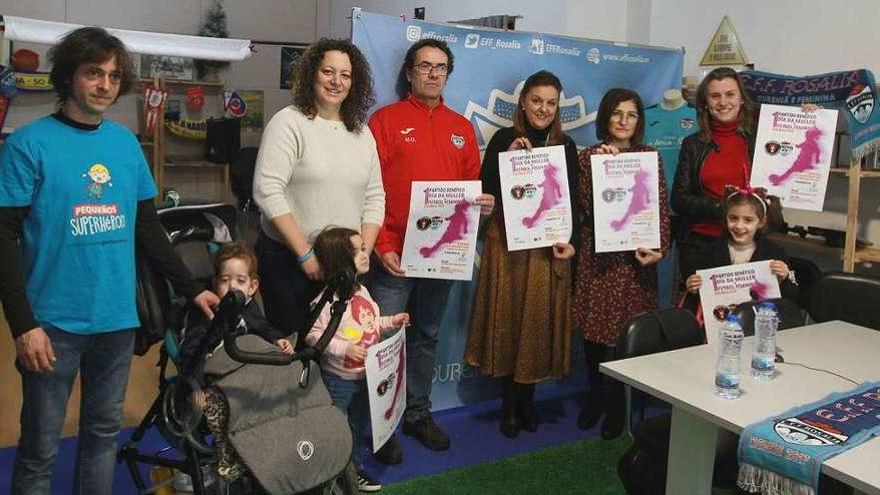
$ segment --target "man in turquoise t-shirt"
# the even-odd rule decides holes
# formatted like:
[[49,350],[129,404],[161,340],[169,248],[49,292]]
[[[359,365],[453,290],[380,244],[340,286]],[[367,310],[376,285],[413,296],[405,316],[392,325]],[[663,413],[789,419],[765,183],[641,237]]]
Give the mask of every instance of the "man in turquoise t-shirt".
[[70,392],[78,371],[81,379],[82,398],[74,493],[111,494],[116,446],[136,329],[139,325],[135,302],[135,244],[164,272],[179,293],[191,299],[208,314],[219,299],[197,285],[170,246],[151,202],[157,191],[136,137],[124,127],[103,118],[104,111],[132,86],[135,77],[129,55],[121,41],[99,28],[82,28],[70,33],[48,52],[53,65],[50,77],[60,100],[60,111],[19,128],[5,143],[0,154],[0,298],[15,341],[18,367],[22,380],[21,434],[12,477],[12,494],[49,493],[51,476]]
[[[694,108],[687,105],[679,90],[668,90],[659,104],[645,110],[645,143],[657,149],[663,159],[664,173],[668,186],[668,191],[672,190],[682,140],[687,136],[696,132],[696,113]],[[658,295],[661,307],[668,307],[673,298],[671,289],[675,286],[674,279],[678,272],[674,265],[677,258],[673,249],[658,265]],[[671,210],[673,221],[673,229],[676,225],[675,212]]]

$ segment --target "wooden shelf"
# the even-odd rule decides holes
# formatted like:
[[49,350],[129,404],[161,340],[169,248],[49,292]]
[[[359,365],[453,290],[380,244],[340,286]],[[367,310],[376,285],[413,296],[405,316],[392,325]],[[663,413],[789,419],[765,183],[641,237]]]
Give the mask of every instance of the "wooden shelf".
[[229,163],[219,163],[198,159],[169,159],[165,162],[165,167],[178,167],[182,168],[187,167],[191,168],[198,167],[228,167]]
[[[822,238],[816,237],[810,237],[802,238],[796,235],[775,233],[767,235],[770,240],[786,248],[790,255],[794,254],[794,250],[809,252],[815,254],[835,256],[843,260],[844,256],[844,248],[828,246]],[[869,247],[856,248],[853,258],[854,263],[880,263],[880,249]]]
[[[149,134],[144,133],[140,137],[140,145],[149,162],[158,190],[162,193],[167,185],[165,170],[177,169],[204,170],[218,174],[219,180],[214,181],[215,187],[215,197],[220,201],[225,201],[230,190],[229,165],[210,162],[202,160],[204,144],[202,140],[184,146],[186,155],[168,156],[167,151],[169,140],[169,133],[165,126],[164,112],[160,112],[156,120],[154,130]],[[153,85],[168,90],[176,95],[190,87],[203,87],[209,101],[215,101],[217,110],[222,114],[224,105],[223,92],[226,84],[222,81],[205,81],[169,80],[158,78],[141,78],[137,81],[140,86]],[[140,112],[139,118],[142,130],[144,127],[144,114]],[[179,140],[174,139],[172,148],[181,148]],[[157,202],[161,197],[157,196]]]
[[[880,178],[880,170],[870,170],[860,169],[859,177],[870,178]],[[846,167],[833,167],[829,169],[833,173],[842,174],[848,177],[850,174],[850,169]]]
[[[225,86],[225,82],[221,81],[200,81],[176,80],[162,79],[162,83],[167,86],[200,86],[218,88],[222,88]],[[142,85],[155,83],[154,79],[144,78],[140,78],[137,82]]]

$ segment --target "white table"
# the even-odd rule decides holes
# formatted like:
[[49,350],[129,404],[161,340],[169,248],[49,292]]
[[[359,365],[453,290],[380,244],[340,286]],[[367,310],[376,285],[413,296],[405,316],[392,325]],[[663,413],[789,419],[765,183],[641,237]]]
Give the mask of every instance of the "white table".
[[[686,494],[710,494],[717,432],[721,428],[739,434],[746,426],[794,407],[818,400],[830,393],[851,390],[855,385],[834,375],[806,369],[791,363],[801,363],[810,367],[834,371],[857,382],[880,380],[880,331],[836,321],[782,331],[778,334],[777,345],[787,364],[777,364],[775,379],[762,383],[753,381],[748,374],[754,336],[744,340],[741,381],[742,396],[735,400],[720,399],[713,394],[716,350],[706,345],[601,364],[601,372],[671,404],[672,413],[666,493],[671,495]],[[880,439],[875,438],[824,463],[822,472],[854,487],[857,492],[880,495]]]

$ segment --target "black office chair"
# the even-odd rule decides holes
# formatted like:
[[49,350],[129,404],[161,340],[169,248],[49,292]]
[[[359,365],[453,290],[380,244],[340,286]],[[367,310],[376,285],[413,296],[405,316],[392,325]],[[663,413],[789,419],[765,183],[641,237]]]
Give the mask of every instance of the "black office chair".
[[[633,444],[621,458],[618,463],[618,475],[629,494],[656,493],[658,486],[665,486],[665,481],[671,416],[667,414],[644,421],[644,401],[642,401],[641,421],[631,428],[631,416],[632,400],[627,392],[626,417],[627,428],[633,438]],[[678,308],[670,308],[662,310],[643,313],[635,316],[626,323],[619,336],[615,350],[615,359],[623,359],[699,345],[703,343],[705,333],[690,311]]]
[[880,313],[877,309],[877,305],[880,300],[880,278],[859,274],[836,272],[823,274],[813,288],[810,301],[809,313],[812,319],[817,322],[824,322],[834,320],[840,320],[875,329],[880,330]]
[[778,319],[778,330],[783,330],[803,326],[805,323],[805,314],[795,302],[789,299],[778,298],[765,301],[750,301],[742,303],[733,311],[738,316],[745,336],[749,336],[754,335],[754,323],[756,312],[758,307],[765,302],[772,302],[776,307]]
[[803,258],[789,257],[790,270],[794,272],[799,287],[798,296],[795,302],[802,309],[806,311],[809,306],[812,289],[816,283],[821,278],[822,273],[818,266],[813,262]]

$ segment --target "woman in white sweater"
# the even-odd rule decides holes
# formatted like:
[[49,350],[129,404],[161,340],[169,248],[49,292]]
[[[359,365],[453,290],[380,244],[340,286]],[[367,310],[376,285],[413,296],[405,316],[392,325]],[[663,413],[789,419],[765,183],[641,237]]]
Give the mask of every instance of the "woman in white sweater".
[[368,109],[374,101],[370,68],[360,50],[347,40],[322,39],[308,48],[292,72],[294,103],[275,114],[265,128],[256,164],[253,188],[254,197],[261,210],[261,231],[256,245],[264,304],[269,321],[279,330],[304,336],[310,301],[320,292],[323,273],[312,248],[313,236],[329,225],[354,229],[360,232],[370,253],[384,217],[385,197],[375,142],[369,128],[365,124]]

